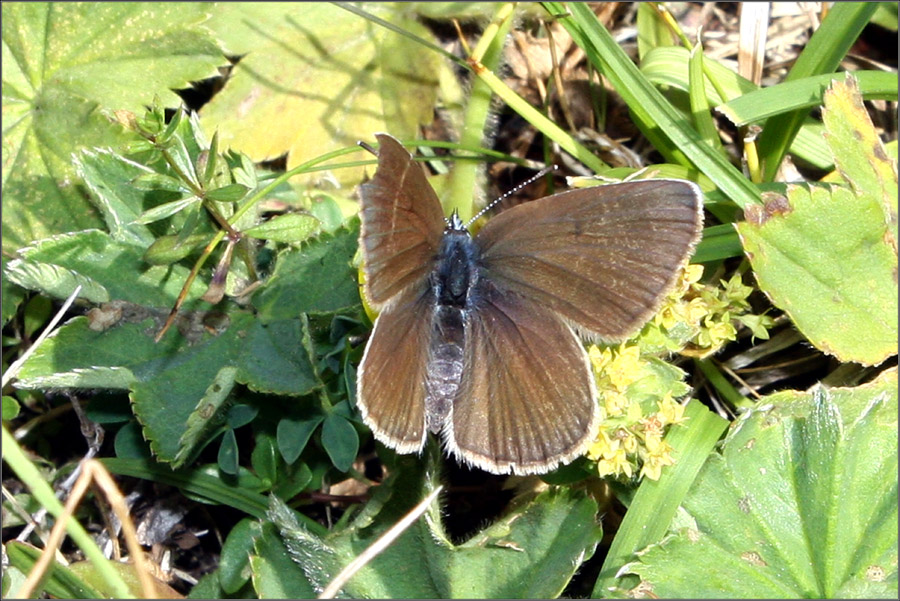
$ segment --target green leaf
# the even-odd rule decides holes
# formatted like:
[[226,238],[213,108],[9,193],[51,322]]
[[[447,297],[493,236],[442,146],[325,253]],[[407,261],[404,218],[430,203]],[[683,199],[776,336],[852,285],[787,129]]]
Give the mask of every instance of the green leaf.
[[234,526],[228,534],[222,548],[217,572],[219,581],[223,591],[230,594],[239,590],[249,579],[251,575],[250,564],[250,555],[254,548],[255,543],[262,533],[261,524],[256,520],[244,518]]
[[[782,83],[747,93],[717,107],[717,110],[738,126],[742,126],[769,118],[775,115],[802,108],[807,109],[820,106],[823,102],[824,94],[833,81],[844,79],[845,73],[830,73]],[[897,74],[883,71],[857,71],[852,74],[858,80],[859,86],[858,92],[867,100],[879,99],[896,101],[898,96],[898,81]]]
[[[451,545],[440,525],[440,511],[435,507],[408,529],[383,552],[362,568],[345,586],[339,596],[358,598],[553,598],[559,595],[581,563],[592,555],[601,535],[596,520],[597,504],[583,493],[564,489],[552,489],[532,498],[520,499],[509,513],[461,545]],[[402,477],[383,483],[364,509],[349,526],[324,538],[313,535],[286,512],[286,506],[275,498],[269,515],[278,527],[289,553],[280,552],[298,562],[291,571],[287,566],[278,578],[297,583],[299,578],[307,579],[314,590],[321,590],[342,569],[407,512],[417,501],[417,491],[421,491],[421,467],[412,462],[405,462]]]
[[250,557],[254,586],[259,597],[263,599],[314,599],[318,593],[310,584],[303,573],[293,561],[287,548],[278,535],[275,525],[266,521],[262,526],[262,535],[256,538],[253,553]]
[[186,209],[200,205],[201,201],[197,196],[191,195],[158,205],[144,212],[133,222],[138,225],[146,225],[172,216]]
[[[836,81],[825,95],[823,117],[827,130],[825,137],[835,157],[835,163],[842,176],[852,187],[857,196],[866,198],[882,207],[886,224],[893,239],[892,246],[897,253],[898,231],[898,184],[897,161],[889,156],[876,131],[869,116],[864,107],[855,76],[848,73],[843,81]],[[895,91],[897,81],[894,75]]]
[[89,199],[100,213],[110,234],[116,241],[145,247],[153,242],[154,236],[148,228],[135,222],[142,212],[145,205],[152,206],[160,203],[159,194],[138,189],[131,184],[137,177],[154,173],[149,169],[108,150],[96,149],[94,150],[83,150],[73,158],[76,171],[90,191]]
[[273,322],[266,324],[255,321],[241,344],[242,349],[237,380],[258,392],[297,396],[305,395],[322,385],[314,369],[304,334],[305,323],[300,318]]
[[[191,458],[225,422],[224,414],[227,410],[226,402],[235,383],[236,367],[223,365],[217,373],[185,423],[185,430],[179,441],[179,448],[172,463],[173,467],[178,467],[188,462]],[[233,428],[229,428],[226,432],[226,436],[231,432]]]
[[[129,243],[117,241],[107,234],[96,229],[57,236],[40,241],[18,253],[20,258],[9,263],[7,273],[11,280],[26,288],[38,290],[57,298],[66,298],[80,282],[85,287],[80,296],[95,303],[111,300],[123,300],[147,307],[168,307],[172,306],[189,274],[189,269],[182,266],[147,266],[143,259],[144,248]],[[188,293],[188,301],[197,300],[205,291],[204,283],[195,280]],[[189,301],[185,308],[193,308]]]
[[311,215],[298,213],[291,213],[275,217],[261,224],[243,231],[244,235],[254,238],[288,243],[305,241],[320,229],[321,223],[317,218]]
[[149,446],[143,437],[140,426],[137,422],[133,421],[124,425],[116,434],[114,442],[115,455],[119,458],[140,460],[141,459],[149,459],[152,455]]
[[211,234],[191,234],[182,241],[182,235],[173,235],[161,236],[149,246],[143,256],[144,261],[152,265],[169,265],[181,260],[209,242]]
[[[680,47],[671,46],[652,49],[641,63],[641,72],[671,98],[675,101],[675,89],[687,93],[689,89],[689,51]],[[710,104],[715,105],[741,98],[745,95],[754,93],[760,88],[751,81],[742,77],[726,66],[708,57],[704,57],[704,71],[709,74],[705,84],[706,96]],[[808,117],[790,147],[791,152],[819,168],[826,169],[832,165],[832,158],[821,137],[821,124]],[[719,90],[723,91],[725,98],[720,97]],[[710,79],[714,79],[717,85],[713,85]]]
[[244,198],[250,190],[248,187],[241,184],[230,184],[210,190],[205,194],[207,199],[219,202],[236,202]]
[[356,269],[350,264],[357,250],[358,221],[352,230],[343,228],[333,235],[324,233],[311,240],[300,249],[291,249],[280,254],[273,274],[265,284],[253,297],[253,303],[258,308],[261,319],[265,321],[293,318],[302,313],[320,314],[339,311],[357,306],[360,301]]
[[[218,130],[221,146],[239,148],[257,161],[288,154],[288,170],[330,150],[354,145],[359,139],[368,139],[375,131],[390,131],[401,138],[415,136],[419,125],[432,121],[441,64],[435,54],[425,51],[413,42],[371,26],[364,20],[329,3],[309,3],[299,16],[292,6],[244,2],[219,5],[207,25],[224,44],[229,54],[242,55],[224,89],[200,111],[207,131]],[[424,37],[430,35],[423,26],[406,16],[409,12],[386,4],[367,7]],[[329,177],[356,184],[362,176],[362,167],[332,172]],[[285,124],[304,124],[297,128]]]
[[787,313],[800,331],[819,349],[844,361],[854,361],[869,365],[876,364],[897,352],[898,333],[897,316],[897,254],[889,243],[890,237],[880,203],[870,198],[857,196],[844,188],[815,187],[810,190],[797,186],[790,186],[786,197],[778,195],[771,196],[765,206],[747,212],[747,221],[738,224],[738,230],[760,287],[776,305]]
[[688,419],[683,426],[670,428],[664,440],[672,446],[676,463],[662,472],[659,480],[644,479],[634,496],[610,547],[593,590],[592,597],[600,598],[609,597],[609,589],[617,584],[621,587],[620,572],[623,565],[632,559],[635,552],[662,537],[681,503],[691,489],[696,478],[727,425],[726,421],[708,409],[697,400],[693,400],[687,405],[684,416]]
[[[217,74],[217,67],[228,63],[208,32],[199,27],[210,5],[194,4],[181,6],[150,3],[44,3],[3,3],[2,8],[2,39],[4,142],[2,150],[3,210],[2,232],[3,248],[10,251],[48,235],[99,226],[100,220],[76,182],[76,173],[71,156],[78,147],[114,147],[134,137],[127,135],[104,114],[123,109],[138,113],[158,95],[168,107],[180,104],[180,98],[172,91]],[[86,40],[103,40],[87,45]]]
[[322,430],[322,445],[334,465],[339,471],[346,472],[351,466],[356,457],[359,447],[359,440],[358,433],[349,421],[336,413],[332,412],[328,414],[323,423]]
[[[784,81],[786,82],[835,71],[876,9],[877,3],[867,2],[843,2],[834,5],[801,52]],[[790,146],[808,113],[808,109],[801,109],[793,112],[779,115],[768,119],[758,142],[759,153],[765,169],[764,181],[772,181],[780,166],[785,153]]]
[[6,395],[2,395],[2,420],[7,421],[13,419],[18,416],[20,409],[19,403],[14,397]]
[[316,428],[324,421],[325,415],[317,414],[305,419],[289,418],[280,419],[276,432],[278,448],[283,458],[288,465],[293,464],[303,451]]
[[[661,598],[897,598],[897,373],[895,367],[871,383],[855,388],[828,388],[816,386],[809,392],[787,391],[770,395],[734,423],[720,451],[710,458],[694,484],[666,538],[644,550],[628,570],[641,576],[641,589]],[[696,566],[717,566],[698,579]]]
[[217,458],[217,463],[222,472],[231,475],[237,475],[239,466],[238,461],[238,443],[233,429],[226,429],[221,441]]

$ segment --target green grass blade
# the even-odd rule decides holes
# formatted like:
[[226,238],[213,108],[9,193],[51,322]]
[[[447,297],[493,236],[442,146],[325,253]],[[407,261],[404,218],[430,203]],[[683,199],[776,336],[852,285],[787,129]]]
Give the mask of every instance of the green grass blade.
[[[830,11],[799,56],[785,81],[792,81],[835,71],[843,58],[857,38],[877,8],[877,2],[839,2],[833,4]],[[771,181],[777,172],[782,160],[808,113],[808,109],[801,109],[790,113],[779,115],[768,120],[758,143],[759,154],[764,164],[763,181]]]
[[[823,104],[824,94],[834,79],[844,80],[844,73],[830,73],[782,83],[745,94],[715,108],[736,125],[741,126],[767,119],[783,113],[820,106]],[[896,73],[880,71],[857,71],[852,74],[858,79],[860,92],[864,99],[869,100],[879,99],[896,101],[898,97],[898,77]]]
[[741,207],[759,203],[759,192],[738,170],[706,143],[691,125],[663,96],[639,70],[587,6],[581,3],[562,4],[549,2],[542,4],[551,14],[555,15],[595,66],[609,79],[627,104],[643,132],[659,151],[677,161],[681,153],[717,185],[727,197]]

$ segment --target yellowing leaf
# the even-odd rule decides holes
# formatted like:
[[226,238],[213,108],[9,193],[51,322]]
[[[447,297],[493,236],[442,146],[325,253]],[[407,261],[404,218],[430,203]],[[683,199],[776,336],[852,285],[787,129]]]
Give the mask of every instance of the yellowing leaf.
[[[288,154],[288,169],[334,149],[353,145],[360,140],[371,140],[374,132],[387,131],[401,138],[415,137],[418,125],[432,120],[440,66],[434,53],[405,38],[368,22],[364,19],[328,3],[222,3],[209,24],[231,53],[241,56],[225,88],[200,112],[207,131],[218,131],[221,146],[239,149],[258,161]],[[366,8],[420,35],[428,35],[420,25],[374,3]],[[329,175],[352,183],[360,179],[361,171],[348,169]]]

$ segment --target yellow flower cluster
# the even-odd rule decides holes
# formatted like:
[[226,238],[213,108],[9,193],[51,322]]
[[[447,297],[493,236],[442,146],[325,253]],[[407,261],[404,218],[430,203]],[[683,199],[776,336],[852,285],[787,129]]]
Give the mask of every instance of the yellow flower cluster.
[[641,356],[638,345],[623,345],[617,348],[602,348],[592,345],[588,350],[596,379],[603,420],[598,436],[587,452],[588,457],[596,462],[599,476],[624,476],[629,478],[639,470],[639,477],[659,478],[662,467],[673,463],[670,446],[663,439],[666,426],[684,421],[682,405],[674,400],[673,393],[684,394],[688,388],[682,383],[683,372],[658,360]]
[[678,283],[665,300],[660,310],[639,335],[638,340],[645,351],[669,351],[700,358],[704,358],[718,351],[725,343],[736,339],[737,327],[742,324],[750,329],[754,337],[768,339],[767,328],[772,326],[774,322],[769,316],[750,314],[751,307],[747,299],[754,288],[744,285],[740,274],[736,274],[727,282],[721,280],[719,287],[698,282],[703,272],[703,266],[691,264],[684,269]]
[[663,438],[669,425],[684,422],[684,406],[675,400],[689,393],[682,370],[658,359],[656,355],[672,352],[703,358],[715,352],[728,341],[736,339],[737,327],[742,324],[750,328],[755,337],[768,338],[767,328],[773,324],[771,317],[752,314],[747,299],[753,289],[742,284],[740,273],[716,286],[699,283],[704,269],[701,265],[687,265],[673,290],[667,297],[658,313],[637,336],[617,347],[590,346],[588,350],[595,375],[603,420],[598,436],[587,452],[588,458],[597,462],[598,475],[630,478],[634,475],[658,480],[663,467],[674,464],[670,446]]

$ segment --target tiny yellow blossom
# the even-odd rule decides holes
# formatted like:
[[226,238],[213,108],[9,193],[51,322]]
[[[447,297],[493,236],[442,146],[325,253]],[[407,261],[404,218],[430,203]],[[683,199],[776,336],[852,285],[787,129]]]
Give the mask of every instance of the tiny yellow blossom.
[[682,423],[687,420],[684,416],[685,405],[675,401],[672,397],[670,393],[666,393],[664,397],[657,402],[659,410],[658,414],[659,418],[663,425],[678,424]]

